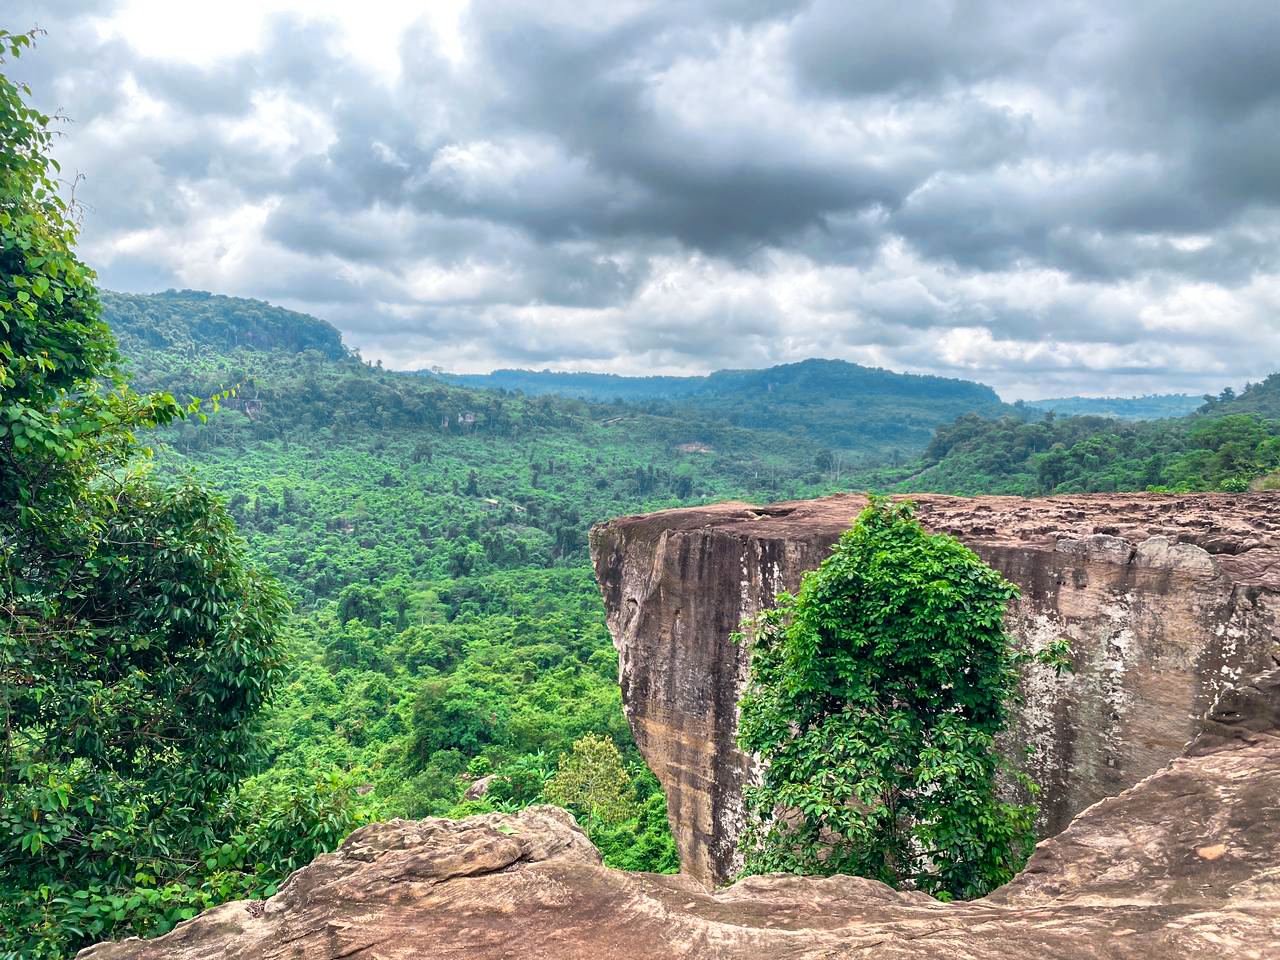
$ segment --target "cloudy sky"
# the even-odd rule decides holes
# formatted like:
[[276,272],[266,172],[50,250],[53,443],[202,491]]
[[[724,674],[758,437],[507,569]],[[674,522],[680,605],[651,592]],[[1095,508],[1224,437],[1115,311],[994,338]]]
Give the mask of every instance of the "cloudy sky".
[[987,381],[1007,397],[1220,390],[1280,369],[1280,14],[1276,0],[1043,2],[802,0],[218,0],[4,0],[3,27],[46,29],[37,50],[4,69],[33,85],[39,104],[69,117],[56,151],[87,209],[81,250],[108,288],[138,292],[185,286],[270,300],[330,319],[367,358],[395,367],[485,371],[500,366],[679,374],[820,357]]

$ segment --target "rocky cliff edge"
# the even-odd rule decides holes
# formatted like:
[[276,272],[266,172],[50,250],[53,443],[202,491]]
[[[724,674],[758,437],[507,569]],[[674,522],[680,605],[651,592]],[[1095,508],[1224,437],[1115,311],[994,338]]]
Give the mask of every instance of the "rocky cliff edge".
[[[1280,662],[1280,494],[1098,494],[1040,498],[915,496],[919,517],[928,529],[956,536],[1021,589],[1021,599],[1009,607],[1006,627],[1017,646],[1030,651],[1063,641],[1072,651],[1072,672],[1062,675],[1029,663],[1002,749],[1040,785],[1037,828],[1042,838],[1060,832],[1079,812],[1140,782],[1180,755],[1218,694]],[[637,744],[667,792],[670,819],[685,872],[712,885],[724,883],[739,870],[744,787],[756,777],[754,761],[737,747],[738,701],[748,673],[749,644],[734,641],[732,634],[782,590],[795,590],[805,573],[817,567],[867,502],[858,495],[764,506],[728,503],[618,518],[591,530],[592,555],[618,653],[623,704]]]
[[981,901],[948,904],[857,878],[755,877],[713,893],[691,878],[624,873],[606,868],[571,816],[555,807],[532,807],[517,815],[492,814],[460,820],[393,821],[362,828],[334,851],[297,872],[267,902],[230,902],[188,921],[160,939],[101,944],[80,953],[80,960],[339,960],[428,960],[632,960],[664,958],[803,960],[846,958],[965,960],[1231,958],[1266,960],[1280,953],[1280,670],[1244,684],[1217,704],[1185,756],[1132,788],[1083,812],[1062,834],[1041,843],[1028,866],[1013,882]]

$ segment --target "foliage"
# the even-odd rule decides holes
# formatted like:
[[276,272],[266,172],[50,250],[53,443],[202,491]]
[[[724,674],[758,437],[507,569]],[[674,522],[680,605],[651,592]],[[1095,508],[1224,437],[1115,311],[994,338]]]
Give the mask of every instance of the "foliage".
[[[1010,417],[991,421],[970,415],[938,429],[925,453],[924,463],[910,471],[904,484],[915,491],[934,490],[966,494],[987,493],[1031,494],[1134,490],[1246,490],[1252,480],[1280,466],[1280,420],[1265,419],[1256,412],[1239,412],[1235,403],[1222,402],[1207,411],[1180,419],[1131,423],[1090,416],[1060,418],[1048,413],[1042,420],[1029,422]],[[1249,390],[1237,401],[1256,407],[1264,404]]]
[[1267,419],[1280,419],[1280,373],[1274,373],[1257,383],[1248,383],[1242,392],[1238,394],[1228,386],[1216,396],[1208,395],[1203,396],[1204,403],[1197,412],[1210,416],[1224,414],[1254,414]]
[[1,595],[8,623],[0,645],[0,672],[8,681],[0,706],[8,733],[0,748],[6,794],[0,806],[0,851],[6,862],[22,860],[22,873],[33,882],[46,882],[67,872],[113,883],[125,878],[140,860],[167,857],[172,849],[206,842],[210,806],[247,772],[255,739],[250,725],[282,671],[275,636],[287,608],[277,586],[246,563],[229,517],[204,490],[188,485],[169,490],[136,481],[107,489],[111,509],[99,521],[70,570],[58,567],[28,541],[9,556]]
[[[132,453],[132,427],[170,420],[181,412],[170,398],[159,397],[146,401],[121,388],[109,392],[98,388],[99,379],[118,387],[117,351],[108,327],[102,322],[92,273],[73,253],[76,230],[73,212],[59,194],[58,164],[46,155],[53,136],[50,118],[27,104],[31,90],[0,74],[0,510],[0,520],[17,536],[46,535],[76,509],[71,504],[104,459],[118,466]],[[0,64],[30,44],[34,35],[15,35],[0,30]]]
[[1161,394],[1136,397],[1069,397],[1016,402],[1014,406],[1042,412],[1052,411],[1060,416],[1092,415],[1124,420],[1148,420],[1183,416],[1194,412],[1203,402],[1191,394]]
[[[265,718],[271,776],[312,777],[335,771],[361,778],[374,788],[368,798],[384,815],[423,816],[510,809],[541,799],[548,761],[590,732],[610,739],[625,759],[624,783],[644,801],[622,823],[589,825],[611,860],[634,869],[674,870],[676,858],[656,781],[644,770],[623,718],[616,680],[617,664],[586,555],[586,527],[615,514],[714,498],[800,496],[829,489],[812,466],[820,447],[782,435],[737,429],[713,418],[669,417],[632,409],[616,424],[616,408],[577,400],[476,391],[378,369],[350,356],[329,358],[283,331],[272,340],[252,339],[242,331],[258,329],[261,304],[222,297],[194,301],[201,326],[225,330],[223,341],[190,350],[183,342],[174,302],[185,295],[128,298],[128,321],[116,316],[122,298],[105,296],[107,315],[126,336],[135,385],[189,396],[241,382],[243,386],[205,426],[170,426],[157,443],[159,471],[177,477],[190,470],[222,490],[251,547],[303,601],[291,638],[288,674]],[[462,804],[463,772],[479,762],[498,775],[485,799]]]
[[160,350],[192,360],[209,351],[228,352],[244,347],[259,350],[313,351],[330,360],[340,360],[349,356],[338,331],[323,320],[256,300],[242,300],[195,290],[169,291],[149,296],[104,292],[101,296],[125,356],[143,355],[149,350]]
[[679,855],[668,825],[665,797],[654,783],[652,792],[638,805],[634,817],[617,824],[592,824],[589,833],[592,841],[601,851],[605,865],[624,870],[671,874],[679,872]]
[[131,874],[114,883],[55,878],[37,886],[4,887],[0,915],[6,939],[0,942],[0,957],[55,958],[71,954],[80,946],[123,935],[158,936],[201,911],[231,899],[269,897],[288,873],[335,846],[354,828],[374,820],[374,810],[353,800],[352,781],[337,776],[315,782],[284,787],[252,783],[224,800],[210,826],[211,839],[201,848],[171,853],[161,859],[139,862]]
[[925,533],[907,505],[874,499],[818,570],[806,576],[796,596],[785,595],[756,622],[749,684],[742,698],[740,744],[762,758],[763,782],[745,793],[750,818],[743,839],[746,872],[849,873],[956,897],[975,898],[1012,877],[1030,851],[1033,807],[1004,803],[997,797],[995,737],[1004,727],[1016,680],[1016,660],[1003,627],[1004,607],[1018,590],[952,537]]
[[835,360],[811,359],[761,370],[721,370],[704,377],[620,377],[615,375],[501,370],[485,375],[444,375],[445,381],[478,387],[517,389],[529,394],[557,394],[628,404],[633,408],[700,419],[719,418],[735,426],[805,437],[818,444],[857,453],[865,460],[917,453],[928,441],[933,428],[961,414],[973,412],[990,416],[1013,411],[988,387],[968,381],[893,372]]
[[598,822],[608,825],[616,825],[635,815],[635,795],[620,754],[612,740],[592,734],[587,734],[573,744],[572,752],[561,756],[557,771],[546,784],[544,794],[548,801],[581,812],[592,823]]
[[[292,818],[278,834],[254,834],[273,819],[255,810],[252,825],[237,813],[237,787],[254,758],[254,720],[282,671],[277,634],[288,609],[282,589],[247,560],[246,547],[218,498],[190,483],[167,487],[149,481],[136,432],[200,412],[198,403],[179,405],[167,394],[141,396],[124,385],[115,341],[101,318],[92,273],[74,256],[75,214],[58,196],[57,167],[47,156],[51,120],[25,104],[30,91],[0,75],[0,937],[0,956],[60,956],[106,935],[160,932],[209,903],[261,889],[301,851],[300,830],[323,846],[348,825],[323,805],[287,808]],[[0,53],[13,56],[31,39],[0,32]]]

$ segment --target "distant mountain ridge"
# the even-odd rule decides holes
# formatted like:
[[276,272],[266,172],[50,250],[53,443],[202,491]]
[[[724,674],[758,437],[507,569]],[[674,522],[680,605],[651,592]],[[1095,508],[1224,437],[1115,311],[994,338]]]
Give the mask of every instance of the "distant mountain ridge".
[[833,387],[863,391],[884,387],[893,392],[903,392],[904,385],[926,385],[948,397],[964,397],[981,404],[1003,404],[992,387],[961,379],[896,372],[834,359],[811,358],[801,361],[757,369],[723,369],[701,376],[629,376],[605,373],[541,371],[522,369],[500,369],[487,374],[436,374],[446,381],[480,388],[518,390],[534,395],[553,393],[599,400],[657,398],[699,395],[719,396],[753,390],[771,392],[778,388],[802,393],[806,388],[823,389]]
[[1017,415],[1017,409],[1001,400],[992,388],[972,381],[890,371],[837,360],[816,358],[757,370],[720,370],[705,376],[677,377],[669,376],[633,377],[604,374],[500,369],[489,374],[434,374],[447,382],[478,388],[515,390],[534,395],[553,394],[637,404],[675,413],[686,407],[714,413],[736,426],[801,433],[837,449],[904,458],[924,449],[937,426],[970,412],[986,416]]
[[[812,359],[762,369],[717,371],[704,376],[621,376],[616,374],[505,369],[485,374],[387,372],[390,378],[434,380],[442,387],[476,390],[485,395],[514,391],[533,397],[555,395],[617,406],[619,417],[644,412],[785,434],[847,454],[846,466],[908,462],[927,448],[936,431],[971,413],[984,418],[1037,419],[1042,411],[1052,410],[1061,416],[1093,415],[1132,421],[1182,416],[1198,408],[1204,399],[1183,395],[1112,398],[1071,397],[1006,404],[990,386],[966,380],[896,372],[830,359]],[[191,290],[171,290],[156,294],[103,293],[104,315],[120,339],[122,351],[137,365],[203,369],[215,355],[317,352],[327,360],[355,360],[338,329],[321,319],[264,302]],[[1271,409],[1270,383],[1251,388],[1239,397],[1223,392],[1234,405]]]
[[1124,420],[1149,420],[1181,417],[1194,412],[1205,402],[1204,397],[1190,394],[1155,394],[1135,397],[1092,397],[1078,396],[1024,401],[1025,406],[1042,411],[1052,411],[1063,416],[1092,415]]
[[503,368],[484,374],[463,374],[441,373],[434,375],[447,382],[479,389],[495,389],[518,390],[530,396],[553,394],[602,401],[616,400],[635,401],[662,399],[691,394],[705,381],[707,377],[654,376],[648,377],[626,376],[608,373],[539,371]]

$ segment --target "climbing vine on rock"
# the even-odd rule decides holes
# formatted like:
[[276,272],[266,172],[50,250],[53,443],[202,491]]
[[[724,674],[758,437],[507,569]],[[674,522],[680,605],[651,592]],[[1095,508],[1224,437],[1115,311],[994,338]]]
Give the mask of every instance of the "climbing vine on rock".
[[875,498],[819,569],[807,575],[795,596],[785,594],[753,623],[750,679],[741,701],[740,744],[762,760],[763,782],[746,791],[748,825],[742,839],[746,873],[852,874],[919,889],[947,898],[976,898],[1009,879],[1023,865],[1032,845],[1033,806],[1005,802],[997,795],[996,776],[1001,763],[993,742],[1008,720],[1008,704],[1015,694],[1018,657],[1003,628],[1005,606],[1018,590],[951,536],[929,534],[913,516],[911,505]]

